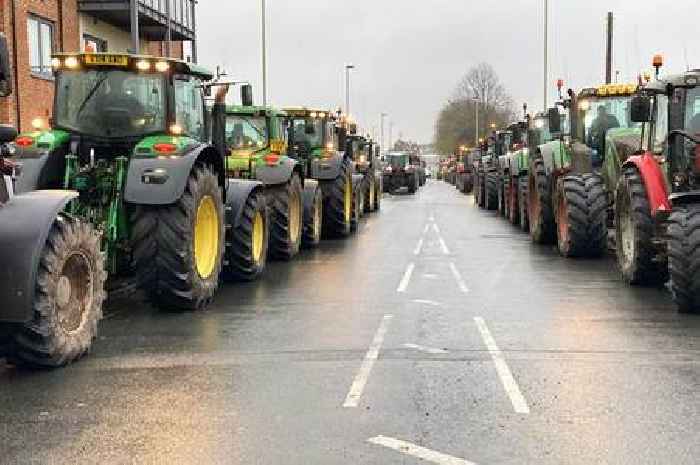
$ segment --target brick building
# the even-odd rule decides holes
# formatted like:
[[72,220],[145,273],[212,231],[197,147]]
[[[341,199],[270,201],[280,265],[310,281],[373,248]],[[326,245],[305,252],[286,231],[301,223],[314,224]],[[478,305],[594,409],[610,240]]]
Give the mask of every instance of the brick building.
[[[139,53],[175,57],[196,62],[195,0],[0,0],[0,32],[6,36],[10,51],[15,91],[11,97],[0,100],[0,123],[13,124],[21,130],[30,130],[32,119],[38,116],[50,117],[53,103],[53,82],[50,63],[51,54],[57,52],[86,51],[121,53],[134,50],[134,46],[138,43]],[[139,17],[135,28],[132,32],[132,17]]]

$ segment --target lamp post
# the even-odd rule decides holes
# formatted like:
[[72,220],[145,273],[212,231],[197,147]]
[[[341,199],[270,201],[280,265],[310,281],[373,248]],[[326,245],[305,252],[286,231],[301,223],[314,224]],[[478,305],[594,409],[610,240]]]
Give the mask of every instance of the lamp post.
[[478,145],[479,123],[479,115],[478,111],[479,109],[478,105],[480,100],[479,99],[477,95],[473,98],[475,109],[475,145]]
[[261,0],[262,41],[262,69],[263,91],[263,106],[267,106],[267,71],[266,48],[266,0]]
[[345,65],[345,70],[346,92],[346,113],[349,117],[350,113],[350,70],[355,68],[355,66],[351,64],[347,64],[349,65]]
[[384,118],[389,115],[386,113],[381,113],[380,116],[380,133],[381,131],[380,140],[380,150],[386,151],[386,149],[384,146]]

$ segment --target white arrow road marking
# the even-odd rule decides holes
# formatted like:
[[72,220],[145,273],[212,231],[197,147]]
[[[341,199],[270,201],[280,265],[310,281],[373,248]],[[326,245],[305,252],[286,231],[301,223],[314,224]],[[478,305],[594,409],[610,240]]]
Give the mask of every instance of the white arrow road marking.
[[443,254],[448,255],[449,255],[449,249],[448,249],[446,244],[442,237],[441,236],[437,239],[439,239],[440,246],[443,253]]
[[450,262],[449,265],[452,273],[458,285],[458,286],[463,293],[467,293],[470,291],[469,290],[454,262]]
[[409,442],[385,436],[380,435],[366,440],[373,444],[383,446],[394,450],[406,455],[414,457],[439,465],[476,465],[475,463],[459,458],[431,450]]
[[405,347],[432,354],[444,354],[450,352],[444,349],[434,348],[410,343],[406,343],[402,345]]
[[427,233],[430,227],[430,224],[426,224],[423,231],[424,234]]
[[438,223],[433,223],[433,225],[432,226],[434,231],[438,234],[440,234],[440,230],[437,224]]
[[483,318],[474,316],[474,320],[493,360],[498,374],[501,380],[503,386],[510,399],[516,413],[528,414],[530,411],[526,401],[519,388],[509,368],[501,351],[497,345]]
[[384,338],[393,315],[385,315],[380,324],[371,343],[360,368],[352,384],[344,402],[343,407],[357,407],[362,394],[374,364],[378,357],[379,351],[383,343]]
[[442,304],[438,302],[430,300],[422,299],[413,299],[412,302],[417,303],[435,306],[441,306]]
[[414,250],[414,255],[419,255],[421,251],[424,241],[425,240],[421,237],[418,242],[416,247]]
[[401,280],[397,288],[397,292],[401,293],[406,291],[408,285],[410,281],[415,265],[413,262],[409,263]]

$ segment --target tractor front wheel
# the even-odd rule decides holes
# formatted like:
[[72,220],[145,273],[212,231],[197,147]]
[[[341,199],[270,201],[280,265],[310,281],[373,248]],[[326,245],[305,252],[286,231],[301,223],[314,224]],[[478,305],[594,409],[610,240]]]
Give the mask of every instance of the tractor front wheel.
[[499,198],[498,189],[498,174],[495,172],[487,172],[485,178],[485,193],[484,191],[485,196],[484,203],[485,209],[490,210],[496,210],[498,206],[498,196]]
[[152,302],[157,306],[166,309],[193,310],[205,308],[213,298],[219,284],[219,275],[222,267],[224,244],[224,231],[222,190],[218,183],[218,175],[208,166],[196,165],[190,173],[183,196],[173,204],[164,206],[138,206],[134,209],[132,219],[132,239],[134,267]]
[[271,202],[272,216],[270,235],[269,253],[274,259],[289,260],[299,252],[301,241],[303,221],[302,185],[298,174],[294,173],[286,184],[280,186],[272,187],[267,190]]
[[625,167],[618,183],[615,204],[615,227],[617,263],[624,280],[631,284],[640,284],[661,285],[668,280],[668,265],[665,257],[659,257],[653,243],[655,227],[652,217],[645,186],[637,167]]
[[560,254],[565,257],[600,256],[605,252],[607,241],[606,214],[607,201],[602,179],[597,174],[585,174],[583,175],[569,175],[561,179],[559,188],[556,215],[558,246]]
[[267,208],[265,195],[258,190],[252,192],[246,200],[240,219],[237,225],[229,230],[227,241],[222,277],[227,281],[252,281],[262,274],[265,268],[268,250],[270,231],[270,221]]
[[314,197],[312,202],[306,209],[304,217],[304,227],[302,239],[303,246],[309,248],[317,246],[321,241],[323,218],[323,199],[320,186],[314,190]]
[[669,240],[669,259],[670,281],[673,298],[680,312],[689,313],[700,313],[700,204],[690,204],[675,208],[670,217],[668,230]]
[[519,224],[520,209],[519,208],[519,187],[518,183],[519,181],[517,177],[509,178],[508,189],[508,194],[506,198],[506,202],[508,203],[507,211],[508,209],[508,218],[511,224],[515,225]]
[[105,263],[100,247],[100,238],[97,232],[87,223],[59,214],[52,227],[39,260],[33,304],[32,318],[14,334],[11,351],[7,358],[13,364],[50,368],[60,367],[79,359],[88,352],[97,334],[98,323],[102,316],[102,304],[105,297],[104,285],[106,278]]
[[525,232],[529,232],[528,207],[527,199],[528,199],[528,176],[522,176],[518,178],[518,198],[519,220],[519,225],[521,230]]
[[542,159],[536,159],[533,163],[529,174],[528,187],[528,197],[527,202],[530,233],[532,241],[539,244],[548,244],[553,242],[555,236],[554,225],[554,220],[551,201],[551,194],[547,177],[545,171]]
[[346,237],[351,233],[352,213],[354,199],[351,170],[349,163],[344,162],[341,169],[339,176],[332,180],[328,181],[322,181],[321,186],[323,190],[324,202],[323,209],[324,213],[323,218],[323,228],[324,236],[329,237]]

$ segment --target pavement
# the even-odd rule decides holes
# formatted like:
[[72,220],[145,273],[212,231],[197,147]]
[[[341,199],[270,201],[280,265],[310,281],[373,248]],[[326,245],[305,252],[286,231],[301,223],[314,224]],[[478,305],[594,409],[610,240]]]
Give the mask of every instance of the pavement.
[[193,313],[157,312],[136,295],[110,302],[91,356],[63,370],[30,372],[0,364],[0,464],[422,464],[698,464],[700,455],[700,316],[677,314],[666,288],[631,288],[620,281],[612,259],[574,260],[560,258],[553,248],[533,245],[528,237],[492,213],[474,208],[473,200],[443,182],[431,181],[415,195],[384,196],[381,212],[366,217],[358,233],[347,240],[327,241],[290,263],[274,262],[258,282],[223,287],[210,309]]

